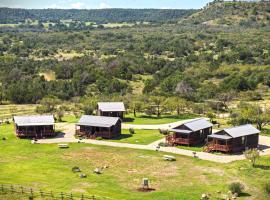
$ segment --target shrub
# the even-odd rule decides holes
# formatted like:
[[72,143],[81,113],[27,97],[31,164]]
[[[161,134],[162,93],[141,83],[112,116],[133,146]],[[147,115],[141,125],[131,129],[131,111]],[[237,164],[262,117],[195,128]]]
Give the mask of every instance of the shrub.
[[131,129],[130,127],[129,132],[131,135],[135,134],[135,131],[132,127]]
[[101,137],[96,137],[96,140],[103,140],[103,138]]
[[160,134],[164,135],[168,135],[169,133],[169,131],[168,130],[160,129],[159,130]]
[[168,144],[164,142],[160,142],[158,145],[158,146],[163,147],[167,147],[168,145]]
[[254,167],[256,162],[259,158],[260,156],[260,152],[256,149],[248,149],[250,150],[246,150],[244,153],[244,154],[246,158],[247,159],[251,162],[253,167]]
[[270,182],[269,182],[265,184],[264,188],[267,194],[270,196]]
[[229,186],[229,190],[234,194],[238,194],[238,195],[242,193],[244,189],[244,185],[242,185],[242,184],[238,182],[233,182],[235,183],[231,183]]

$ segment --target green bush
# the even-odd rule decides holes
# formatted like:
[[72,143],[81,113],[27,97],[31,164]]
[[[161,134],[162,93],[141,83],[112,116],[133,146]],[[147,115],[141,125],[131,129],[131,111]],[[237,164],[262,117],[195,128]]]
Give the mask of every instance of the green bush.
[[103,140],[103,138],[101,137],[96,137],[96,140]]
[[159,130],[160,134],[164,135],[168,135],[169,133],[169,131],[168,130],[160,129]]
[[163,147],[167,147],[168,145],[168,144],[164,142],[160,142],[158,145],[158,146]]
[[270,196],[270,182],[269,182],[265,184],[264,188],[267,194]]
[[242,193],[244,189],[244,185],[242,185],[242,184],[238,182],[233,182],[235,183],[231,183],[229,186],[229,190],[234,194],[238,194],[238,195]]
[[131,135],[135,134],[135,131],[132,127],[131,129],[130,127],[129,132]]

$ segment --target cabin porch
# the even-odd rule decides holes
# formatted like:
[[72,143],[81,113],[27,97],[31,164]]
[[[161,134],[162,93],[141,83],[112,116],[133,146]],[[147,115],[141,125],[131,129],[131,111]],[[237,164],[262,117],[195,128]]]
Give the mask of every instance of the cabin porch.
[[168,135],[166,138],[166,142],[170,145],[172,146],[181,145],[196,145],[201,142],[203,141],[203,139],[199,137],[198,138],[195,134],[179,133],[173,133],[172,135]]
[[53,125],[35,126],[16,126],[15,124],[15,131],[17,136],[20,137],[30,138],[31,137],[37,138],[50,137],[55,136],[55,126]]
[[76,125],[75,131],[76,129],[76,135],[81,136],[85,136],[90,139],[94,139],[98,137],[103,137],[101,138],[109,139],[115,136],[113,131],[113,127],[106,127],[90,126]]

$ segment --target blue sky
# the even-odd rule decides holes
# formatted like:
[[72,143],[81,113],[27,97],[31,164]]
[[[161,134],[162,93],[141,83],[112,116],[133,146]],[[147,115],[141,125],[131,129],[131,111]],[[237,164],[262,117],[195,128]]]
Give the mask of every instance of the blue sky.
[[150,8],[175,9],[173,8],[179,9],[198,8],[202,8],[205,4],[213,0],[0,0],[0,7],[24,8],[63,8],[68,9],[72,8],[81,9],[86,9],[107,8]]

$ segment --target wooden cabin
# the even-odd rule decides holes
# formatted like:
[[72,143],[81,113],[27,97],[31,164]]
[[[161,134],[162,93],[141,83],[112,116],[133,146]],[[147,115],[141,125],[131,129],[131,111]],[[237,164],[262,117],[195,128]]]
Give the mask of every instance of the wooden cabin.
[[118,117],[122,119],[124,118],[125,107],[123,102],[99,102],[98,104],[97,111],[97,115],[101,116]]
[[213,134],[208,136],[208,140],[206,149],[205,150],[206,152],[217,151],[228,153],[235,153],[243,151],[249,149],[258,148],[259,136],[260,131],[248,123],[247,125],[244,125],[230,128],[224,129]]
[[166,141],[169,145],[173,146],[178,145],[186,145],[190,146],[197,145],[201,143],[205,142],[206,139],[208,135],[212,134],[212,128],[213,124],[212,124],[205,119],[196,119],[187,122],[181,125],[170,130],[168,130],[174,134],[171,134],[166,137]]
[[23,137],[28,138],[39,138],[55,136],[56,135],[55,130],[55,124],[54,117],[51,115],[43,115],[39,116],[14,116],[15,130],[17,136],[23,138]]
[[95,139],[97,137],[101,137],[106,139],[110,139],[118,136],[121,135],[121,122],[120,118],[116,117],[95,116],[85,115],[84,114],[76,125],[76,135],[80,136],[84,136],[91,139]]

